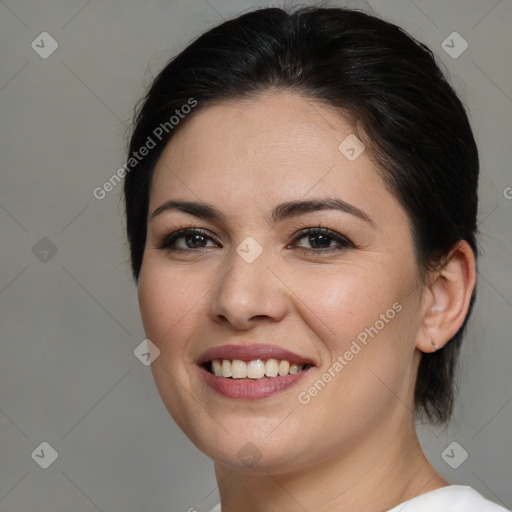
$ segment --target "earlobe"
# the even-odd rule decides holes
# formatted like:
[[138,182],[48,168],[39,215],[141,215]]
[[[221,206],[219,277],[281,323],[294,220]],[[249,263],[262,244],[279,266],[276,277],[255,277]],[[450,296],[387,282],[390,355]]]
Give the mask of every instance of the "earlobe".
[[462,325],[468,312],[476,280],[476,263],[473,251],[466,241],[459,241],[453,248],[446,259],[442,267],[433,272],[431,281],[427,290],[428,298],[425,304],[425,312],[423,318],[423,328],[418,338],[416,347],[423,352],[431,353],[443,347],[456,333]]

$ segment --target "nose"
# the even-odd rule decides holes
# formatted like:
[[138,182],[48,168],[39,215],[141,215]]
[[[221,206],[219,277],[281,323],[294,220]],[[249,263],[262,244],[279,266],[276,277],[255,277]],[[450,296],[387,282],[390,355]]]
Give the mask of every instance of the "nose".
[[222,272],[220,281],[216,286],[211,296],[209,307],[210,316],[214,322],[228,325],[237,330],[247,330],[258,323],[265,322],[276,322],[282,320],[286,315],[290,293],[282,279],[278,277],[279,273],[272,266],[271,258],[267,258],[264,251],[255,261],[248,263],[234,250]]

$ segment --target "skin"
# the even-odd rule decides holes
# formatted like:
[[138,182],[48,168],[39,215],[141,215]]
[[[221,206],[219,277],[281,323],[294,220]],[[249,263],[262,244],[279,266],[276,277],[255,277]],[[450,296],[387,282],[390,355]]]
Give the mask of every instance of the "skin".
[[[213,459],[224,512],[244,511],[383,511],[417,495],[448,485],[425,460],[414,429],[413,394],[420,354],[441,348],[456,332],[465,318],[475,280],[474,256],[465,241],[455,246],[445,266],[422,282],[414,256],[411,228],[406,212],[385,186],[368,149],[351,162],[337,148],[353,130],[340,114],[292,92],[269,92],[249,101],[222,103],[196,112],[172,138],[158,162],[150,189],[150,213],[169,199],[208,202],[225,214],[225,222],[212,221],[176,210],[167,210],[148,220],[147,240],[138,285],[139,305],[146,335],[162,351],[151,367],[163,403],[182,430],[199,449]],[[195,362],[203,351],[215,345],[270,342],[312,359],[316,366],[295,386],[265,399],[251,401],[222,397],[207,386]],[[297,394],[308,390],[349,348],[363,330],[373,325],[397,302],[403,307],[308,404],[299,403]],[[339,198],[363,211],[372,223],[338,210],[314,211],[273,224],[269,214],[278,203],[324,197]],[[171,249],[158,248],[165,236],[183,227],[202,228],[212,235],[197,248],[181,237]],[[354,246],[342,247],[332,238],[296,238],[300,229],[324,227],[348,238]],[[235,250],[250,235],[264,250],[254,262],[248,264]],[[250,441],[260,460],[247,468],[238,453]],[[300,252],[300,248],[316,249],[317,256]],[[321,252],[325,247],[341,247],[339,251]]]

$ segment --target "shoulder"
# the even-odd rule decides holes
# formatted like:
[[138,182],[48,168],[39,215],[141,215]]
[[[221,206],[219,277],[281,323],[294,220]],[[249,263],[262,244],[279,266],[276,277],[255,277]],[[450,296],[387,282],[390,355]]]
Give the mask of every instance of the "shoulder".
[[387,512],[399,512],[407,506],[406,512],[509,512],[507,509],[487,499],[474,489],[468,486],[456,485],[449,485],[416,497],[400,504]]

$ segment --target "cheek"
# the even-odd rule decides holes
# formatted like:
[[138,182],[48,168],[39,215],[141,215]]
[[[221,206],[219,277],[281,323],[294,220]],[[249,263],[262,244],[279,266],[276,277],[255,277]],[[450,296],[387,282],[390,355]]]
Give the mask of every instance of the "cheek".
[[[301,313],[310,317],[313,322],[316,317],[316,324],[323,325],[322,329],[325,333],[325,340],[331,340],[330,345],[340,344],[341,349],[347,341],[357,337],[364,329],[373,325],[377,321],[380,328],[382,321],[380,315],[385,314],[384,321],[396,315],[392,305],[400,300],[401,294],[400,286],[389,275],[385,276],[382,272],[374,272],[368,268],[352,268],[345,271],[338,268],[331,272],[308,276],[307,280],[302,279],[300,298],[304,306]],[[299,276],[295,289],[299,285]]]
[[347,275],[337,284],[331,284],[326,280],[325,294],[330,296],[314,305],[323,313],[323,321],[330,327],[331,333],[326,342],[331,362],[342,360],[343,369],[338,374],[343,377],[336,381],[351,389],[351,403],[370,404],[389,394],[389,389],[398,390],[410,377],[411,363],[414,346],[416,323],[415,319],[416,311],[415,305],[416,295],[410,292],[414,277],[403,266],[401,276],[391,270],[387,273],[369,271],[362,273]]
[[[200,417],[203,406],[197,398],[190,403],[190,393],[181,393],[181,389],[192,389],[191,375],[188,370],[190,362],[188,355],[189,341],[198,325],[197,317],[204,314],[199,303],[206,291],[197,289],[199,282],[186,273],[173,271],[173,273],[159,263],[153,265],[145,264],[141,270],[138,283],[138,299],[145,335],[160,349],[160,355],[150,366],[158,391],[165,406],[180,428],[189,436],[195,432],[194,418]],[[198,439],[192,438],[192,441],[197,443]]]
[[316,334],[318,347],[323,354],[324,366],[318,377],[332,378],[325,372],[335,375],[324,398],[316,401],[316,406],[331,402],[341,415],[345,408],[360,408],[360,413],[370,410],[377,412],[393,395],[390,388],[401,397],[401,391],[410,379],[411,360],[414,349],[414,297],[410,292],[415,269],[404,264],[395,270],[390,264],[386,273],[380,271],[381,266],[360,268],[352,266],[350,270],[340,272],[339,268],[331,274],[309,276],[303,287],[300,315]]
[[[204,294],[199,288],[197,277],[186,277],[186,274],[178,272],[170,272],[156,265],[152,266],[148,264],[141,269],[138,286],[138,297],[140,310],[146,336],[154,342],[161,350],[169,348],[166,341],[170,339],[176,340],[178,343],[172,343],[173,347],[179,346],[179,341],[190,323],[190,319],[194,317],[194,313],[200,306],[201,299]],[[181,333],[178,337],[177,333]]]
[[[411,322],[412,302],[401,289],[402,285],[388,279],[378,280],[374,274],[345,276],[336,284],[333,279],[318,280],[310,291],[309,312],[305,306],[300,316],[310,319],[309,324],[320,338],[318,345],[324,353],[324,365],[308,388],[301,388],[301,400],[310,400],[309,406],[312,417],[325,415],[325,408],[329,409],[329,417],[326,422],[333,431],[339,427],[339,422],[342,417],[346,430],[356,435],[359,430],[374,427],[397,402],[397,396],[404,403],[408,403],[411,378],[411,361],[413,349],[413,322]],[[361,424],[360,418],[365,418],[365,425]],[[325,386],[319,380],[328,382]]]

